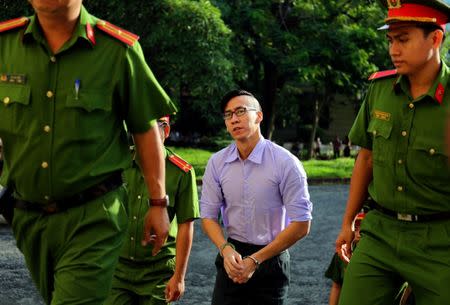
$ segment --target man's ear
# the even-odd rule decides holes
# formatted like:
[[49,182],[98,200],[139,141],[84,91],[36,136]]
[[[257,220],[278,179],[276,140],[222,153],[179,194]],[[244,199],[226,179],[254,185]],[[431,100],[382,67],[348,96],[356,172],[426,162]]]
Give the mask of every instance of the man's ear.
[[434,47],[439,49],[443,43],[443,39],[444,35],[443,31],[439,30],[435,30],[433,34],[433,45]]
[[255,114],[257,114],[256,122],[259,123],[261,123],[263,119],[263,113],[260,111],[259,111]]

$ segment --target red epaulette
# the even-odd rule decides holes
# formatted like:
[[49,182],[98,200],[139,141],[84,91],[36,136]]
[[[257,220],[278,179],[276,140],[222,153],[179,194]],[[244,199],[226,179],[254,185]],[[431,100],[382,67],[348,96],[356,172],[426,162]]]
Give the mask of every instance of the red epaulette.
[[4,32],[9,30],[17,28],[22,27],[27,24],[28,24],[29,18],[25,17],[19,17],[21,18],[17,18],[2,22],[0,22],[0,32]]
[[173,155],[168,156],[169,161],[185,172],[187,173],[188,172],[192,169],[192,165],[191,165],[184,160],[180,157],[176,155],[173,154]]
[[108,34],[130,46],[134,46],[133,45],[139,38],[139,36],[123,29],[103,20],[99,20],[96,25],[99,29]]
[[382,78],[395,75],[397,74],[397,70],[395,69],[391,69],[393,70],[380,71],[373,73],[369,78],[369,80],[379,79]]

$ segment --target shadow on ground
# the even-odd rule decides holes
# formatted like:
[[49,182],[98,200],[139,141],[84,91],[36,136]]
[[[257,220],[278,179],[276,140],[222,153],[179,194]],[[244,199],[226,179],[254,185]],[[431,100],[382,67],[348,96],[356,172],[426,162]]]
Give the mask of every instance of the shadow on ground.
[[[323,275],[328,265],[334,250],[334,243],[344,210],[346,197],[348,193],[348,185],[328,185],[324,186],[310,186],[311,197],[314,205],[313,222],[310,235],[290,249],[291,259],[291,283],[288,305],[327,305],[329,288],[331,284]],[[23,258],[17,249],[8,227],[0,227],[0,305],[43,305],[31,281],[29,274],[24,264]],[[186,292],[182,300],[176,303],[180,305],[209,305],[215,276],[214,260],[217,253],[215,248],[201,231],[199,224],[197,221],[195,236],[186,282]]]

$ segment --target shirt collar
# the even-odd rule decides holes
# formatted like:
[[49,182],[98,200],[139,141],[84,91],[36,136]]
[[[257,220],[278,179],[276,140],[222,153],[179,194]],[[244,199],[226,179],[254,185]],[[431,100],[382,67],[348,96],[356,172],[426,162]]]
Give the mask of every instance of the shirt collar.
[[[434,101],[440,104],[442,103],[449,77],[449,69],[447,65],[441,60],[441,68],[439,73],[433,84],[425,96],[429,97]],[[409,85],[407,77],[400,75],[394,83],[394,89],[397,95],[402,92],[409,95]]]
[[[92,48],[95,44],[95,38],[94,27],[98,19],[88,13],[83,5],[81,8],[79,20],[74,30],[72,37],[69,41],[68,48],[75,43],[78,39],[82,39],[83,41],[87,41]],[[25,30],[23,38],[24,42],[27,42],[33,39],[38,42],[43,43],[47,43],[43,35],[42,30],[37,20],[36,14],[30,17],[30,22]]]
[[[265,140],[263,136],[261,136],[260,139],[252,151],[247,159],[248,160],[252,162],[257,164],[261,164],[262,162],[262,157],[266,144]],[[230,163],[240,159],[239,152],[237,148],[235,141],[231,146],[228,154],[226,158],[225,159],[225,163]]]

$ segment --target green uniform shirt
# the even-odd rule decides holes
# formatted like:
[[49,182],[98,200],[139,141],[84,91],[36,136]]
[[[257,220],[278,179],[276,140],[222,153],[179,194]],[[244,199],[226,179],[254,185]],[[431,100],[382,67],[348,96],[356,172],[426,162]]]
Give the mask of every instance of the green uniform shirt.
[[193,167],[187,172],[185,172],[167,159],[167,157],[174,154],[166,148],[166,192],[169,196],[169,203],[168,212],[171,223],[169,234],[167,241],[163,246],[157,256],[151,256],[152,246],[141,247],[141,241],[143,238],[143,231],[144,217],[148,209],[148,191],[143,177],[139,168],[136,164],[131,168],[125,171],[124,174],[129,196],[128,212],[129,218],[129,222],[128,237],[126,237],[122,253],[119,261],[140,262],[148,263],[158,261],[165,258],[171,258],[175,256],[175,244],[177,232],[177,223],[182,223],[199,217],[198,197],[195,174]]
[[448,157],[445,151],[444,136],[446,117],[446,109],[450,102],[450,90],[448,90],[449,68],[443,63],[440,73],[428,93],[415,99],[410,96],[407,77],[402,76],[377,79],[372,82],[367,95],[349,135],[352,143],[371,150],[373,155],[373,179],[369,187],[370,196],[382,206],[401,213],[418,214],[429,214],[444,211],[450,211],[450,170],[448,166]]
[[334,282],[340,285],[342,285],[344,278],[344,273],[347,266],[347,263],[346,263],[335,253],[325,273],[325,277],[329,278],[330,279]]
[[[80,17],[72,38],[54,55],[50,49],[35,16],[31,17],[27,26],[0,33],[0,136],[4,145],[4,161],[9,173],[8,182],[13,184],[17,198],[45,204],[48,200],[65,198],[98,183],[115,171],[129,167],[131,163],[126,134],[123,128],[123,119],[132,133],[146,132],[158,117],[175,112],[175,108],[156,80],[146,63],[140,46],[137,42],[130,46],[96,28],[97,18],[91,15],[82,7]],[[93,29],[94,35],[88,35],[89,29]]]

